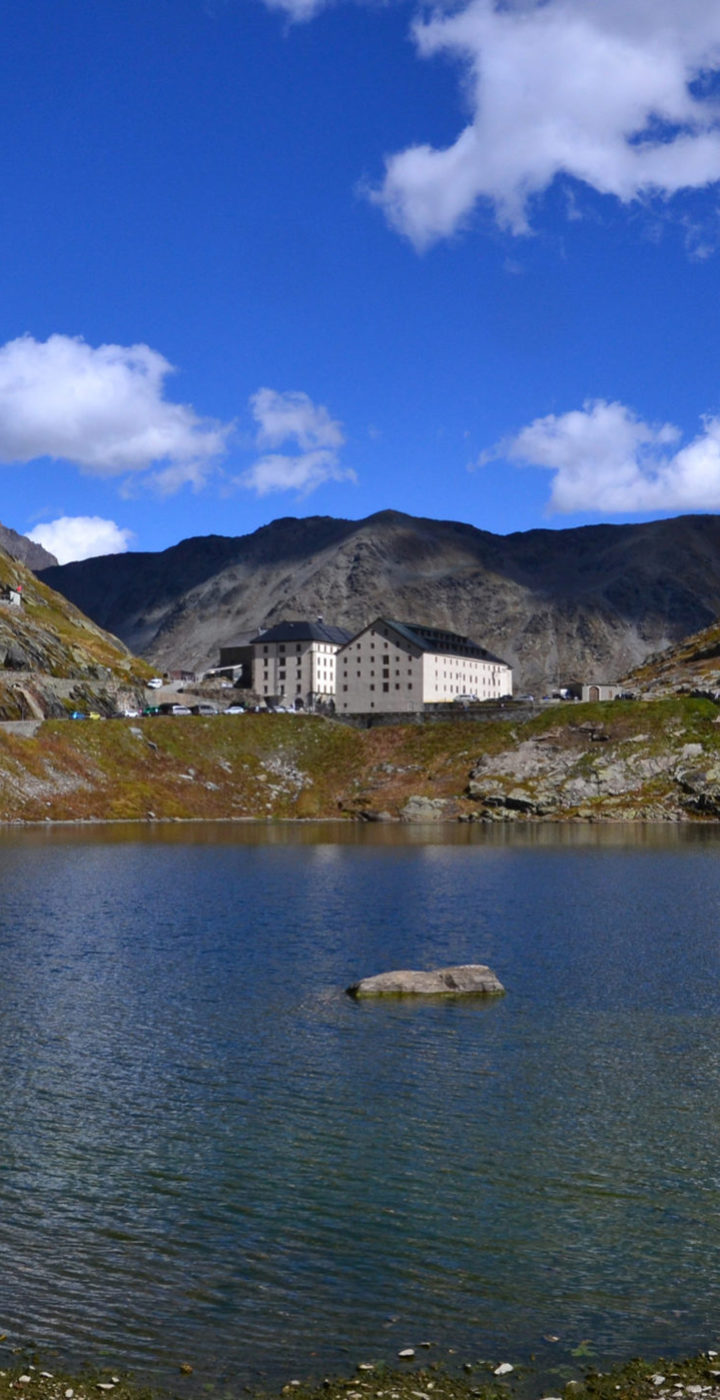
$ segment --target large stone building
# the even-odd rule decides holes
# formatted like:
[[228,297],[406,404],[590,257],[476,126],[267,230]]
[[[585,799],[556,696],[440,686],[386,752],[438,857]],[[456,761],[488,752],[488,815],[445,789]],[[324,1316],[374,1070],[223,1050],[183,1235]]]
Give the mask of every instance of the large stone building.
[[428,702],[451,702],[462,696],[475,697],[480,700],[497,699],[512,694],[512,670],[507,664],[468,638],[443,629],[401,622],[379,617],[344,645],[337,655],[336,706],[338,713],[357,713],[419,710]]
[[319,618],[316,622],[300,621],[284,621],[252,638],[252,689],[268,703],[295,708],[310,708],[335,700],[336,682],[336,655],[341,646],[350,640],[350,633],[339,627],[327,625]]

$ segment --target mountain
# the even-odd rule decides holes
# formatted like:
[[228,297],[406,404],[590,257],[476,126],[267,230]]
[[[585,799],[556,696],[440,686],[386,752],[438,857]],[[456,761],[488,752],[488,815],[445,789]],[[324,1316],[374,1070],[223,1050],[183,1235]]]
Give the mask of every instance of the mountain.
[[536,691],[578,679],[613,681],[658,651],[720,618],[720,517],[703,515],[632,525],[599,525],[566,530],[534,530],[501,537],[460,522],[433,521],[386,510],[358,522],[324,517],[283,518],[242,537],[209,536],[189,539],[162,552],[114,555],[42,570],[42,579],[159,668],[202,668],[217,662],[219,647],[246,641],[257,629],[288,617],[317,617],[355,630],[380,613],[404,620],[444,626],[473,638],[514,665],[516,689]]
[[118,639],[107,634],[67,600],[38,579],[24,564],[0,547],[0,719],[8,719],[62,715],[73,709],[92,709],[108,714],[124,703],[133,704],[150,672],[147,665],[133,657]]
[[647,658],[644,663],[626,677],[625,684],[629,692],[643,698],[652,698],[681,694],[700,694],[720,699],[720,621],[684,639],[678,644]]
[[57,558],[40,545],[19,534],[10,528],[0,524],[0,548],[35,572],[53,566],[57,566]]

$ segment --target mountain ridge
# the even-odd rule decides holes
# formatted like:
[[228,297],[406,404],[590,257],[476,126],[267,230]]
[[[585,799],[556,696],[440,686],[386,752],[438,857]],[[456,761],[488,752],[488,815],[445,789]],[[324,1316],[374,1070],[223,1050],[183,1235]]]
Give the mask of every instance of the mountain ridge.
[[0,547],[9,555],[34,571],[59,565],[56,557],[42,546],[31,540],[27,536],[20,534],[11,528],[0,524]]
[[695,515],[628,525],[587,525],[564,530],[537,529],[500,536],[460,521],[438,521],[385,509],[357,522],[328,516],[280,518],[247,535],[193,537],[157,553],[127,553],[42,569],[41,577],[129,647],[163,669],[201,669],[216,663],[219,647],[242,642],[259,629],[287,617],[322,617],[356,631],[379,613],[445,627],[470,636],[513,665],[517,689],[542,689],[582,678],[613,681],[655,653],[720,618],[720,516]]

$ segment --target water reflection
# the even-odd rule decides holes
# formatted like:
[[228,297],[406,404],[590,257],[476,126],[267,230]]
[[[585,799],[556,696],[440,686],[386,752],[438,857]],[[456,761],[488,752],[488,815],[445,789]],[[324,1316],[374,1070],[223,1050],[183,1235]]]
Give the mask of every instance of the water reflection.
[[[602,1355],[707,1344],[720,1298],[718,1075],[720,869],[715,829],[572,827],[507,828],[184,825],[8,831],[0,842],[0,1066],[0,1246],[15,1268],[0,1281],[0,1313],[9,1334],[80,1357],[109,1355],[172,1369],[181,1355],[194,1362],[199,1383],[228,1372],[250,1379],[319,1371],[427,1338],[481,1355],[537,1350],[543,1332],[560,1333],[566,1350],[590,1336]],[[352,980],[382,968],[480,960],[493,964],[509,991],[500,1003],[356,1005],[342,991]]]

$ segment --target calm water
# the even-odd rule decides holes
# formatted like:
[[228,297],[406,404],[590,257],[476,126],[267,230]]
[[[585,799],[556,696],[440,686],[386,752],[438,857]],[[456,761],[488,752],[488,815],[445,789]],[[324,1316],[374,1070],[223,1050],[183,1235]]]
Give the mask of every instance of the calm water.
[[[532,1352],[562,1360],[584,1343],[602,1359],[712,1344],[720,1328],[720,832],[538,830],[506,832],[198,827],[151,831],[128,828],[10,833],[0,839],[0,1329],[72,1360],[109,1358],[143,1370],[193,1362],[197,1384],[324,1373],[428,1340],[463,1356],[518,1360]],[[355,1005],[342,992],[351,980],[386,967],[487,960],[508,987],[508,997],[493,1003]]]

